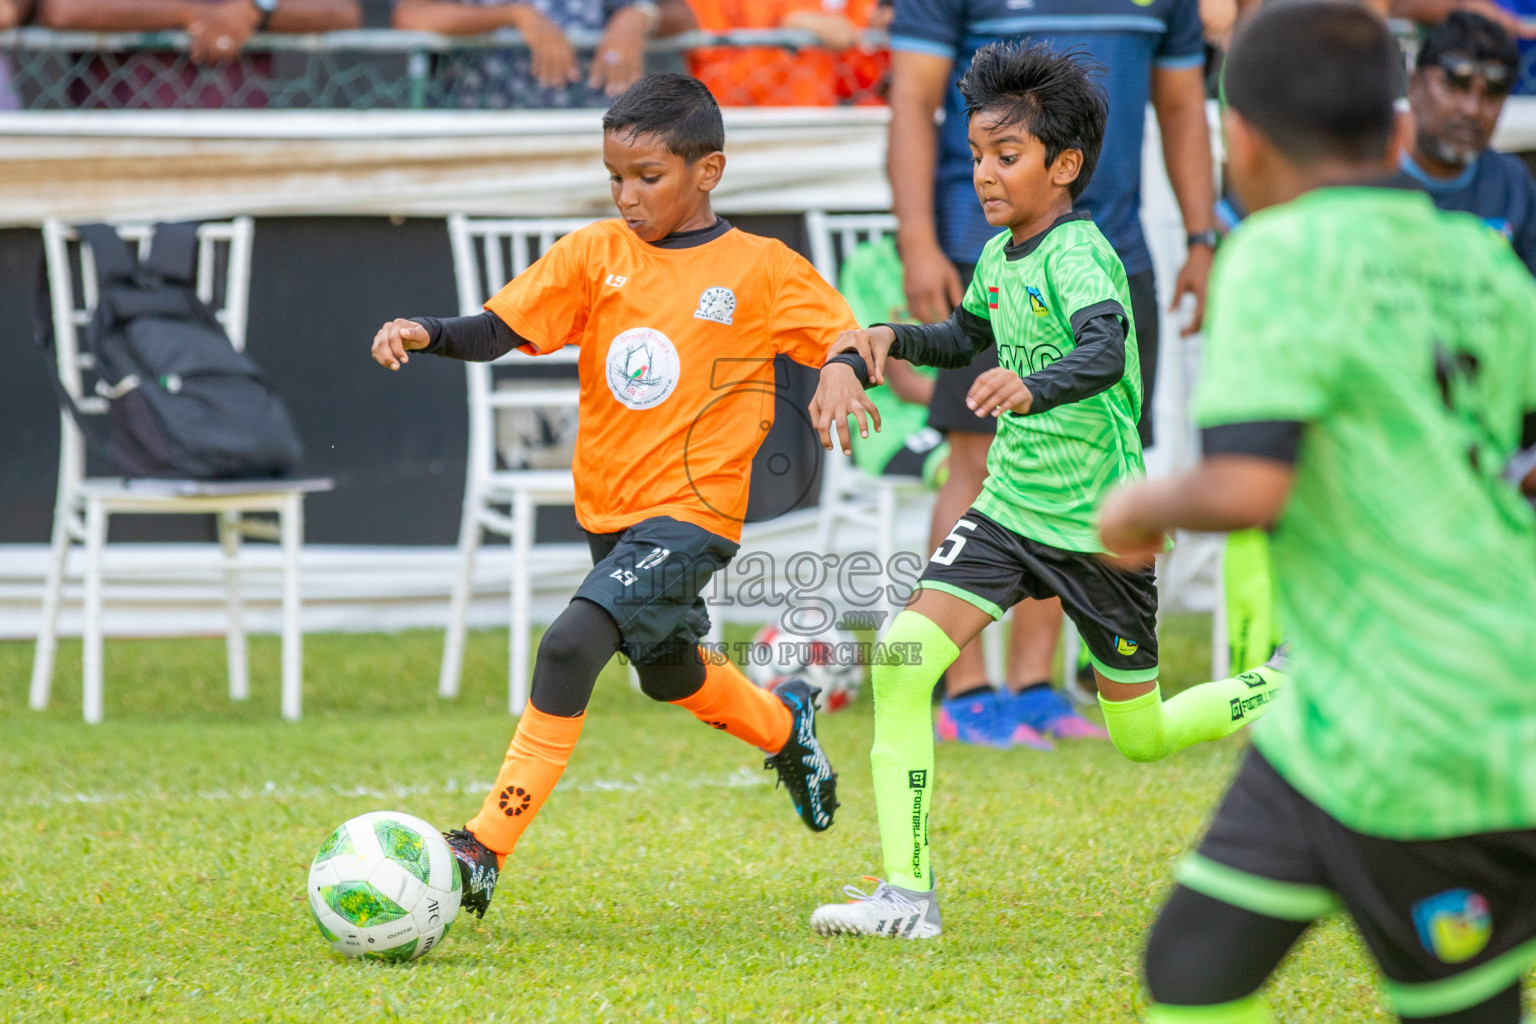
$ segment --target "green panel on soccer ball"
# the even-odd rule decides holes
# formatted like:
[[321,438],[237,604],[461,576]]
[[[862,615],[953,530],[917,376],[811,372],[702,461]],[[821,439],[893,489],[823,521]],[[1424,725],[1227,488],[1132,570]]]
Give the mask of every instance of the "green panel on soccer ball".
[[321,895],[327,905],[345,920],[361,928],[392,922],[406,916],[408,912],[369,883],[351,881],[321,888]]
[[348,827],[344,824],[333,831],[322,844],[312,863],[318,864],[340,854],[349,854],[355,852],[351,836]]
[[402,962],[410,960],[414,955],[419,939],[413,939],[409,942],[383,951],[371,951],[364,954],[365,958],[378,961],[389,962]]
[[379,820],[374,823],[374,830],[385,856],[398,863],[425,884],[430,882],[430,862],[427,848],[422,838],[416,831],[397,821]]

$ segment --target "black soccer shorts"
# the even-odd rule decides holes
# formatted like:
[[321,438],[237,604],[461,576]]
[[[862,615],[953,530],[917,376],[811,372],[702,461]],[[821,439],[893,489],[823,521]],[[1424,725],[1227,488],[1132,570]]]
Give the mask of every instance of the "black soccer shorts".
[[1025,598],[1061,598],[1064,610],[1078,628],[1094,666],[1109,680],[1125,683],[1147,682],[1158,678],[1156,620],[1158,600],[1153,569],[1127,571],[1108,566],[1094,554],[1058,549],[1019,535],[972,508],[964,514],[928,562],[917,587],[946,592],[972,604],[998,619],[1014,604]]
[[1343,908],[1350,914],[1385,976],[1385,993],[1398,1014],[1408,1018],[1447,1015],[1484,1002],[1518,981],[1536,959],[1536,830],[1487,833],[1446,839],[1405,841],[1368,836],[1351,830],[1293,788],[1261,754],[1250,748],[1198,849],[1179,866],[1177,878],[1187,888],[1257,914],[1286,920],[1311,921]]
[[573,596],[593,602],[608,611],[619,628],[624,653],[637,667],[659,662],[673,655],[679,645],[695,645],[711,628],[703,595],[713,573],[730,563],[740,545],[692,524],[664,516],[650,518],[613,534],[586,533],[595,566]]

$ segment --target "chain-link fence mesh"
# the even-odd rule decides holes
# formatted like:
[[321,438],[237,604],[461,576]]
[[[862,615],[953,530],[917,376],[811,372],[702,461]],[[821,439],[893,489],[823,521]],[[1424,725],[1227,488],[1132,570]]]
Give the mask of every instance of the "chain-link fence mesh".
[[[603,96],[581,83],[555,91],[538,86],[530,74],[527,50],[516,32],[464,39],[389,30],[360,30],[305,36],[262,35],[254,37],[236,59],[216,65],[197,66],[190,58],[183,33],[94,34],[29,28],[0,33],[0,106],[32,110],[91,109],[520,109],[606,106]],[[724,105],[821,106],[882,103],[888,62],[882,39],[872,36],[868,45],[838,53],[815,47],[813,37],[804,32],[739,32],[721,36],[697,33],[652,42],[646,53],[647,70],[689,71],[708,83]],[[600,39],[597,33],[571,33],[584,81]]]
[[[67,109],[526,109],[606,106],[606,98],[582,84],[552,91],[536,85],[530,72],[527,49],[515,31],[465,39],[390,30],[358,30],[299,36],[257,35],[234,61],[202,67],[190,60],[186,35],[172,32],[102,34],[27,28],[0,32],[0,109],[56,110]],[[725,106],[832,106],[883,104],[890,62],[882,33],[868,33],[865,45],[839,53],[821,48],[809,32],[754,30],[716,35],[699,31],[651,42],[646,52],[646,70],[688,71],[703,80]],[[597,32],[570,33],[584,79],[601,39]],[[1536,46],[1523,51],[1518,92],[1536,94]],[[1410,67],[1418,46],[1421,31],[1408,22],[1393,22]]]

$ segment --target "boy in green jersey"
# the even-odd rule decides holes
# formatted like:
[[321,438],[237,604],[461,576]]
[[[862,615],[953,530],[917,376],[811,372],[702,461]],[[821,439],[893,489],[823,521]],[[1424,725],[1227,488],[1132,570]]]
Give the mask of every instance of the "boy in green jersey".
[[1100,512],[1103,544],[1129,556],[1157,551],[1167,530],[1270,527],[1279,605],[1294,651],[1292,690],[1268,715],[1198,849],[1179,866],[1177,885],[1152,930],[1145,961],[1155,1024],[1258,1024],[1269,1020],[1258,989],[1313,921],[1340,908],[1350,914],[1381,969],[1388,1000],[1400,1018],[1449,1024],[1513,1024],[1521,1018],[1520,980],[1536,957],[1536,518],[1520,492],[1536,490],[1536,471],[1516,453],[1536,439],[1536,289],[1518,258],[1474,217],[1438,212],[1422,193],[1385,188],[1403,135],[1393,109],[1402,70],[1400,49],[1385,25],[1357,7],[1311,0],[1267,8],[1238,35],[1226,65],[1226,138],[1233,182],[1252,214],[1217,255],[1196,417],[1204,432],[1204,460],[1184,475],[1114,493]]
[[920,938],[939,934],[940,924],[928,858],[928,820],[934,763],[929,697],[934,683],[966,643],[1019,599],[1060,597],[1090,650],[1110,738],[1133,761],[1154,761],[1194,742],[1224,737],[1264,709],[1275,688],[1268,670],[1193,688],[1164,704],[1157,689],[1156,586],[1151,568],[1124,570],[1105,565],[1092,518],[1102,495],[1115,483],[1142,477],[1141,383],[1126,275],[1118,256],[1087,215],[1071,208],[1092,174],[1103,136],[1106,104],[1083,56],[995,44],[979,49],[959,86],[967,102],[975,185],[990,224],[1006,230],[986,244],[962,305],[942,324],[881,326],[844,333],[833,346],[811,410],[826,446],[834,423],[847,453],[849,416],[865,427],[870,408],[862,384],[880,382],[888,355],[924,365],[961,366],[995,343],[1000,366],[978,376],[966,400],[976,415],[999,418],[984,491],[931,557],[908,607],[895,618],[884,640],[921,655],[906,664],[875,665],[872,675],[876,717],[871,759],[887,880],[871,896],[849,889],[853,902],[819,907],[811,923],[822,934],[861,933]]

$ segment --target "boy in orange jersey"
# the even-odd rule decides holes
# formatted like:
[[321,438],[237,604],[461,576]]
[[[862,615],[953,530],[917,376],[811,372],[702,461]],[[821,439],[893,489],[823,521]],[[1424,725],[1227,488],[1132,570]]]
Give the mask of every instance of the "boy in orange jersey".
[[796,678],[768,693],[755,687],[730,663],[696,646],[709,627],[701,590],[736,553],[746,510],[751,461],[773,417],[773,359],[782,353],[807,366],[820,366],[830,341],[855,322],[845,302],[806,261],[778,242],[740,232],[712,212],[709,198],[725,167],[723,119],[708,89],[687,75],[654,75],[641,79],[620,96],[604,117],[604,159],[621,219],[602,221],[568,234],[471,317],[395,319],[379,329],[371,349],[376,362],[397,371],[414,351],[487,362],[515,348],[535,356],[579,344],[580,426],[574,462],[577,519],[587,534],[595,567],[542,638],[536,655],[529,706],[520,720],[493,790],[464,829],[446,833],[464,882],[463,906],[483,917],[505,859],[553,789],[576,743],[596,677],[617,650],[632,659],[648,697],[679,705],[704,722],[764,750],[804,822],[816,832],[830,827],[837,806],[834,775],[815,735],[815,690]]

